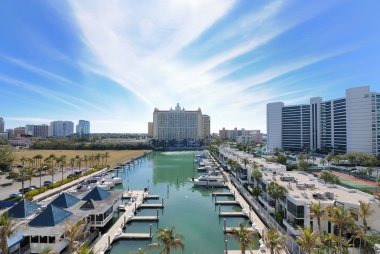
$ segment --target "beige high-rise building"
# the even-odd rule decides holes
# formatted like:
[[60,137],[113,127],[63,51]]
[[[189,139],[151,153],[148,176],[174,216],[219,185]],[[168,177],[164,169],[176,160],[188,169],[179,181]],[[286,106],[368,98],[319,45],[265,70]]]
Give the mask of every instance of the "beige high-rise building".
[[205,116],[203,117],[201,109],[195,110],[186,110],[177,103],[175,109],[165,110],[160,110],[155,107],[153,114],[153,138],[159,140],[172,140],[181,141],[186,139],[195,141],[198,140],[206,138],[204,137],[210,135],[210,116]]
[[153,122],[148,122],[148,137],[151,138],[153,137]]
[[202,115],[201,121],[202,131],[202,138],[205,139],[209,138],[210,136],[210,116],[206,115]]

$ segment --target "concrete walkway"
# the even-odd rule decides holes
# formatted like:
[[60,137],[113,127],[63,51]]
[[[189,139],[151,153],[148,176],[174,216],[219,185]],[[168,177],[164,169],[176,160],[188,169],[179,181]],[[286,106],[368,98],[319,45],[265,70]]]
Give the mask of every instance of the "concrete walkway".
[[227,185],[231,192],[236,194],[235,195],[235,200],[238,201],[244,212],[245,210],[248,214],[247,215],[253,226],[257,228],[259,231],[261,235],[264,230],[267,230],[266,226],[256,214],[250,207],[250,206],[246,201],[241,195],[240,193],[231,182],[229,175],[225,172],[223,170],[223,175],[226,177],[227,181]]
[[133,217],[135,210],[135,208],[137,208],[142,204],[144,196],[144,192],[142,191],[132,191],[131,197],[135,197],[135,202],[128,206],[126,206],[126,210],[108,231],[108,232],[101,236],[101,237],[93,246],[93,252],[96,254],[104,253],[108,248],[112,245],[113,241],[121,237],[122,235],[122,228],[127,224],[125,223]]

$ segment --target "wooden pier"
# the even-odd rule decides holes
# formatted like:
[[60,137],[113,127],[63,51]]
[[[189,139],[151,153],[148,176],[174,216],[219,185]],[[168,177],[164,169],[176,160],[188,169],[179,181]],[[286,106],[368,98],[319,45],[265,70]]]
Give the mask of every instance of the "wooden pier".
[[159,208],[164,208],[164,205],[160,203],[156,203],[158,204],[142,204],[138,207],[141,208],[149,209],[150,207],[150,209]]
[[241,212],[220,212],[219,215],[221,217],[248,217],[245,213]]
[[129,221],[157,221],[159,220],[159,216],[136,216],[132,217]]
[[221,206],[225,205],[223,206],[232,205],[239,205],[241,204],[237,201],[217,201],[216,200],[215,205],[223,205]]
[[215,192],[211,194],[214,196],[234,196],[234,193],[230,192]]

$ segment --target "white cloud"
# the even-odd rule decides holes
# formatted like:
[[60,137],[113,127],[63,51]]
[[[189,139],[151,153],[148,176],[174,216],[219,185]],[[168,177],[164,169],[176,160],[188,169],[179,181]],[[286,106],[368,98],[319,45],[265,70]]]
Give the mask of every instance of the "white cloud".
[[[290,16],[285,13],[290,2],[280,0],[271,2],[246,15],[239,16],[221,31],[212,35],[205,45],[200,45],[199,52],[222,45],[224,40],[235,41],[222,50],[212,49],[217,53],[190,62],[179,54],[184,48],[189,47],[206,32],[212,32],[212,26],[231,11],[235,4],[234,0],[221,1],[217,0],[204,1],[200,0],[184,1],[177,0],[155,1],[109,1],[105,6],[103,1],[92,1],[71,1],[72,10],[82,34],[84,43],[92,54],[85,57],[83,64],[88,70],[108,77],[135,94],[150,107],[168,108],[179,102],[188,109],[200,107],[213,118],[212,129],[217,130],[229,121],[246,128],[265,128],[265,103],[271,100],[298,93],[298,90],[290,93],[261,85],[283,75],[345,52],[346,51],[334,51],[312,54],[285,64],[280,63],[264,70],[258,74],[253,73],[247,79],[221,82],[221,78],[236,71],[250,63],[260,64],[259,58],[215,71],[216,68],[237,57],[253,51],[295,26],[325,10],[326,6],[306,10],[300,15]],[[139,131],[145,131],[146,123],[140,123],[132,127],[141,126]],[[259,85],[258,89],[251,92],[250,88]]]

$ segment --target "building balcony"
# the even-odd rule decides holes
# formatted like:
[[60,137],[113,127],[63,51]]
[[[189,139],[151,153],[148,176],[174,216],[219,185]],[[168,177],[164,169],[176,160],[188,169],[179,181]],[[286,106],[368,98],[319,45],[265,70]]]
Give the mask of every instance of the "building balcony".
[[274,205],[271,205],[269,201],[267,201],[264,197],[260,196],[258,196],[258,200],[259,199],[261,203],[263,203],[264,206],[269,213],[272,214],[274,213],[275,209]]
[[112,219],[113,213],[110,213],[108,216],[101,221],[96,221],[98,220],[92,221],[90,222],[90,226],[97,227],[102,227],[104,226]]
[[296,236],[300,234],[299,230],[297,229],[298,227],[299,226],[292,221],[285,219],[283,219],[283,224],[284,224],[286,228],[288,233],[291,235]]

